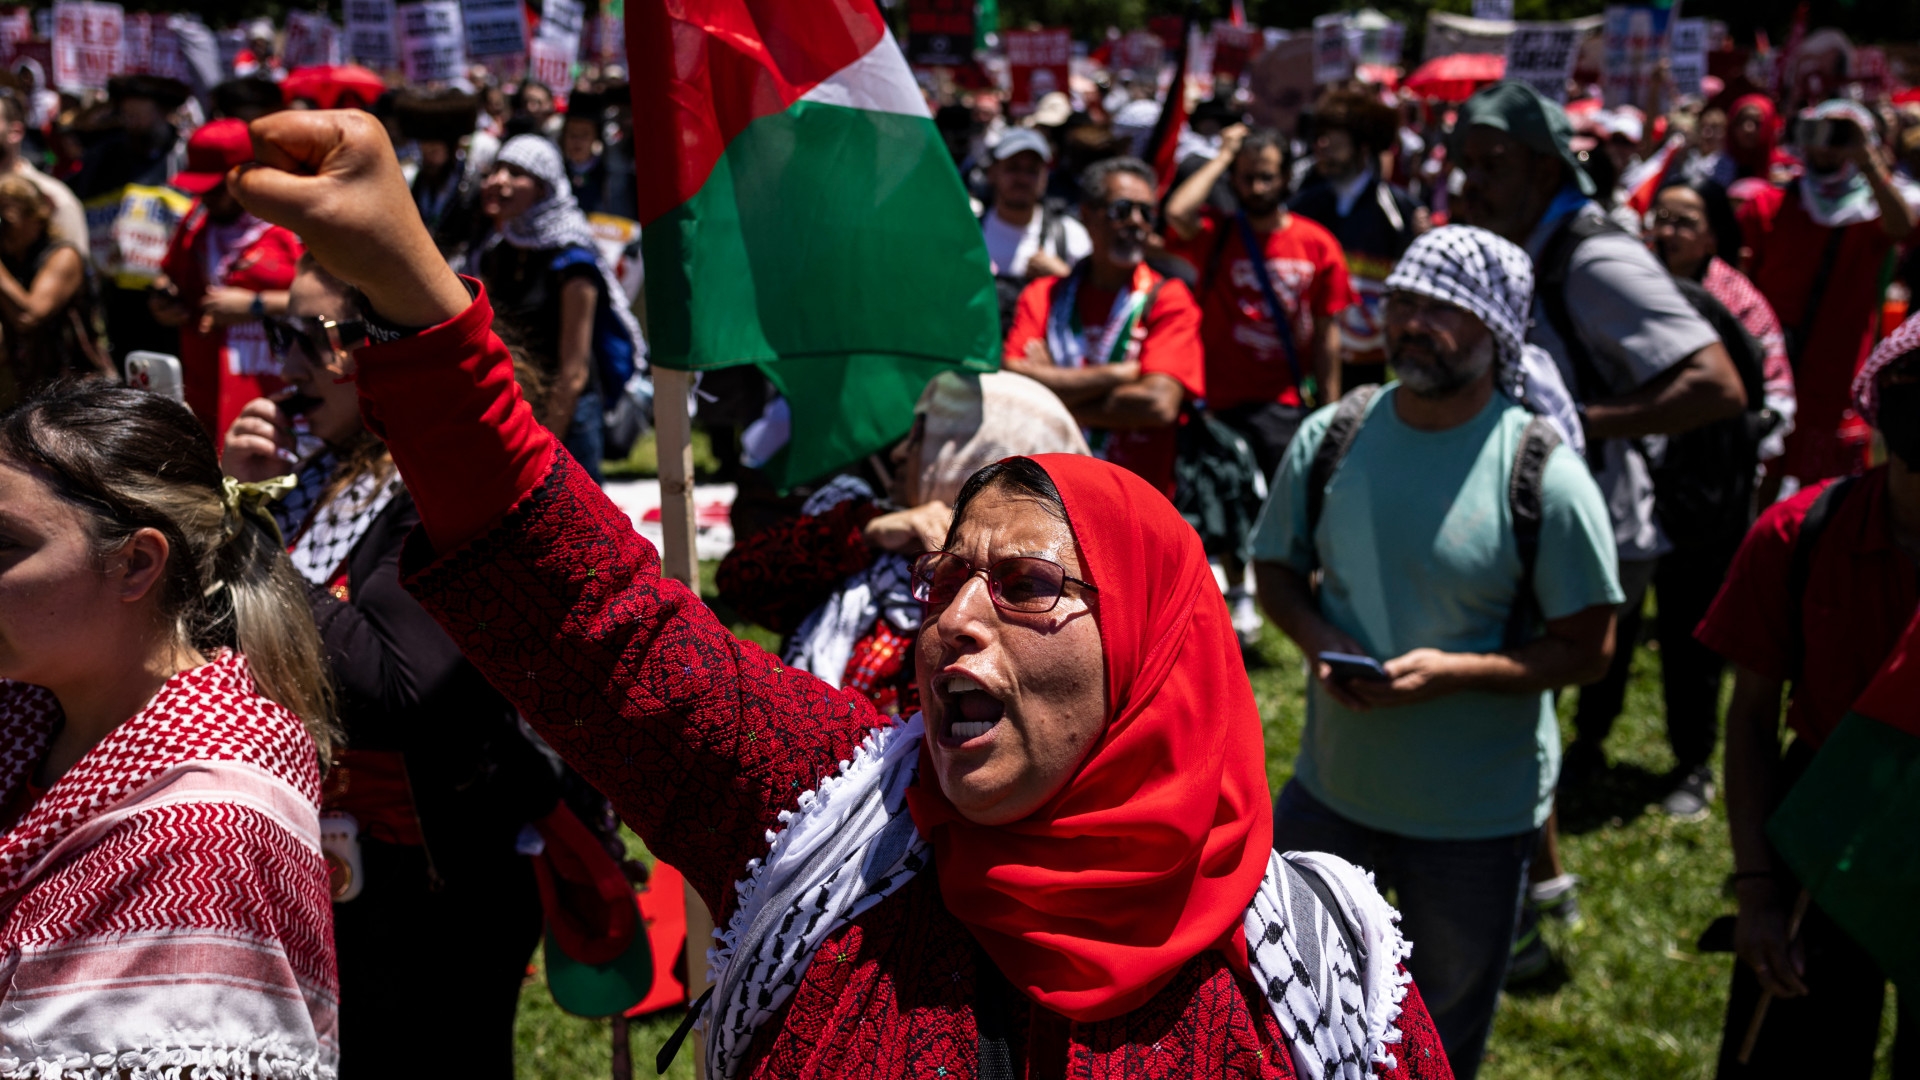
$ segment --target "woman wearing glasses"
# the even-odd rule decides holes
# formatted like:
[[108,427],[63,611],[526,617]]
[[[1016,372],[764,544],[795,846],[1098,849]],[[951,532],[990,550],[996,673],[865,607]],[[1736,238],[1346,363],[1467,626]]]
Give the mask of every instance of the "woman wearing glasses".
[[553,771],[521,733],[512,710],[399,582],[400,549],[420,518],[384,446],[362,423],[350,353],[367,339],[343,285],[306,256],[288,290],[287,317],[266,320],[267,338],[289,387],[278,402],[262,398],[249,402],[227,432],[222,468],[241,482],[292,474],[295,489],[273,508],[325,648],[347,744],[326,777],[323,805],[327,831],[341,834],[333,883],[344,1059],[353,1076],[416,1075],[420,1030],[462,1030],[462,1074],[511,1078],[513,1020],[526,965],[540,933],[541,911],[531,861],[515,850],[521,828],[553,811],[558,791]]
[[952,520],[952,506],[964,481],[980,468],[1011,455],[1051,453],[1087,454],[1085,439],[1056,395],[1032,380],[1009,371],[985,374],[946,372],[930,381],[916,406],[914,427],[891,455],[890,482],[882,498],[859,475],[840,475],[809,498],[800,515],[746,537],[723,559],[716,578],[721,598],[750,620],[787,635],[781,658],[791,667],[816,674],[831,686],[859,690],[885,715],[909,715],[919,708],[911,652],[923,608],[910,593],[910,560],[942,543]]
[[1279,1077],[1450,1076],[1429,1017],[1399,962],[1408,952],[1383,901],[1352,866],[1314,855],[1273,856],[1261,727],[1226,611],[1195,534],[1149,484],[1111,464],[1068,454],[1006,460],[976,474],[961,491],[943,547],[918,561],[912,588],[927,608],[914,650],[923,713],[891,723],[858,693],[833,688],[732,637],[687,588],[661,577],[658,556],[520,401],[485,298],[446,271],[423,228],[406,221],[407,191],[374,121],[346,113],[268,116],[255,130],[306,175],[258,168],[235,181],[249,206],[304,233],[320,260],[361,289],[383,343],[358,355],[360,388],[418,502],[424,530],[402,560],[408,586],[560,753],[607,794],[653,851],[682,869],[725,927],[713,993],[699,1005],[709,1075],[926,1077],[1112,1075]]

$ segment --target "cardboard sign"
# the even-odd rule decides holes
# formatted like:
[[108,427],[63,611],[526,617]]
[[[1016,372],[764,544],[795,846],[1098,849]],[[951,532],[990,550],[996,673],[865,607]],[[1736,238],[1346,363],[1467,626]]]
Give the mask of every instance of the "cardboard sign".
[[1674,92],[1679,94],[1696,95],[1701,94],[1701,83],[1707,71],[1708,29],[1706,19],[1684,18],[1673,21],[1670,48],[1669,70]]
[[346,43],[345,50],[349,58],[372,68],[390,68],[398,62],[399,50],[395,34],[394,0],[344,0]]
[[1216,79],[1237,80],[1258,51],[1262,39],[1257,28],[1216,25],[1212,30],[1213,59],[1212,70]]
[[1313,79],[1316,84],[1333,83],[1350,77],[1354,69],[1354,59],[1349,47],[1346,15],[1335,13],[1315,17],[1313,25]]
[[909,39],[909,61],[916,65],[939,66],[958,66],[972,59],[975,32],[975,10],[973,0],[909,0],[908,9]]
[[302,11],[289,11],[285,36],[281,51],[283,65],[289,70],[312,65],[335,64],[340,63],[340,34],[338,28],[324,14]]
[[474,58],[517,55],[526,51],[527,43],[525,13],[519,0],[461,0],[462,17],[465,31],[467,54]]
[[1511,21],[1513,17],[1513,0],[1474,0],[1472,8],[1473,18],[1494,21]]
[[1070,30],[1062,28],[1030,31],[1008,31],[1003,35],[1009,67],[1011,83],[1010,107],[1017,112],[1030,112],[1047,93],[1068,90],[1072,46]]
[[464,32],[458,0],[422,0],[414,3],[400,4],[397,9],[402,48],[402,66],[408,83],[449,82],[461,76],[465,66]]
[[1566,100],[1567,81],[1573,71],[1583,33],[1575,24],[1568,22],[1519,22],[1506,42],[1506,79],[1527,83],[1550,100],[1564,104]]
[[54,5],[53,62],[52,80],[56,87],[62,89],[105,89],[108,79],[123,72],[124,16],[121,4],[98,2],[94,0],[62,0]]

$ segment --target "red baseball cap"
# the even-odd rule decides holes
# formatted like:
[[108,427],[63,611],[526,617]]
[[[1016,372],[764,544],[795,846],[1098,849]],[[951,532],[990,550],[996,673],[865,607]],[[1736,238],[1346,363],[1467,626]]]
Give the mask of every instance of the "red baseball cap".
[[247,123],[243,120],[227,118],[214,120],[198,128],[188,140],[186,168],[172,177],[170,185],[191,195],[203,195],[223,182],[229,170],[237,165],[253,161],[254,155]]

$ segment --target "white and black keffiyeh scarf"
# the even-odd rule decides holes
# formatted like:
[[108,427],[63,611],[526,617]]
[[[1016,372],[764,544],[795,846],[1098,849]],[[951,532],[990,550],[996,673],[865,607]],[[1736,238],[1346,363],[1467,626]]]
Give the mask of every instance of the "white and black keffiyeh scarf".
[[1522,248],[1483,228],[1450,224],[1420,235],[1402,256],[1385,283],[1386,290],[1411,292],[1464,309],[1482,322],[1494,339],[1499,370],[1498,385],[1513,399],[1554,424],[1563,441],[1578,454],[1584,454],[1584,434],[1572,400],[1557,366],[1543,350],[1526,343],[1535,281],[1532,260]]
[[[704,1016],[708,1076],[726,1079],[740,1074],[755,1032],[785,1006],[824,939],[901,887],[929,864],[934,853],[918,832],[906,805],[906,792],[915,780],[924,720],[918,713],[904,722],[874,730],[840,771],[800,798],[799,811],[780,814],[783,830],[768,833],[769,853],[749,863],[747,879],[736,883],[739,905],[707,957],[716,980]],[[1412,949],[1396,927],[1400,916],[1381,898],[1368,875],[1337,857],[1321,853],[1272,853],[1265,876],[1244,917],[1250,967],[1289,1045],[1299,1075],[1328,1080],[1367,1080],[1376,1064],[1396,1068],[1392,1048],[1402,1040],[1397,1022],[1410,978],[1400,966]]]
[[[788,666],[809,672],[836,688],[842,686],[853,648],[883,618],[896,633],[910,635],[918,631],[922,606],[911,597],[911,564],[902,554],[880,551],[868,567],[849,576],[829,598],[810,613],[793,634],[782,658]],[[862,479],[844,474],[818,490],[801,509],[804,516],[820,516],[848,500],[875,498],[872,490]]]
[[374,521],[404,486],[398,472],[390,469],[384,478],[364,471],[323,503],[319,501],[336,469],[338,459],[331,450],[309,459],[297,472],[297,487],[271,509],[283,536],[296,537],[288,554],[296,571],[310,584],[326,587],[337,577],[341,567]]

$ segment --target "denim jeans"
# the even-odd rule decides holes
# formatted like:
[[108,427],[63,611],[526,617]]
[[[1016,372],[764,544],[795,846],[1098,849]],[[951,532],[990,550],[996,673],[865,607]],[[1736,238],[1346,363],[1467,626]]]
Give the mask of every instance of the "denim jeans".
[[602,483],[602,470],[604,406],[602,392],[590,386],[578,397],[566,435],[561,441],[562,445],[597,484]]
[[1507,969],[1538,830],[1490,839],[1451,840],[1414,838],[1372,829],[1345,818],[1315,798],[1295,781],[1289,781],[1276,801],[1274,816],[1275,849],[1327,851],[1372,872],[1381,891],[1393,890],[1403,920],[1399,926],[1414,948],[1406,962],[1441,1038],[1457,1079],[1471,1080],[1477,1072]]

